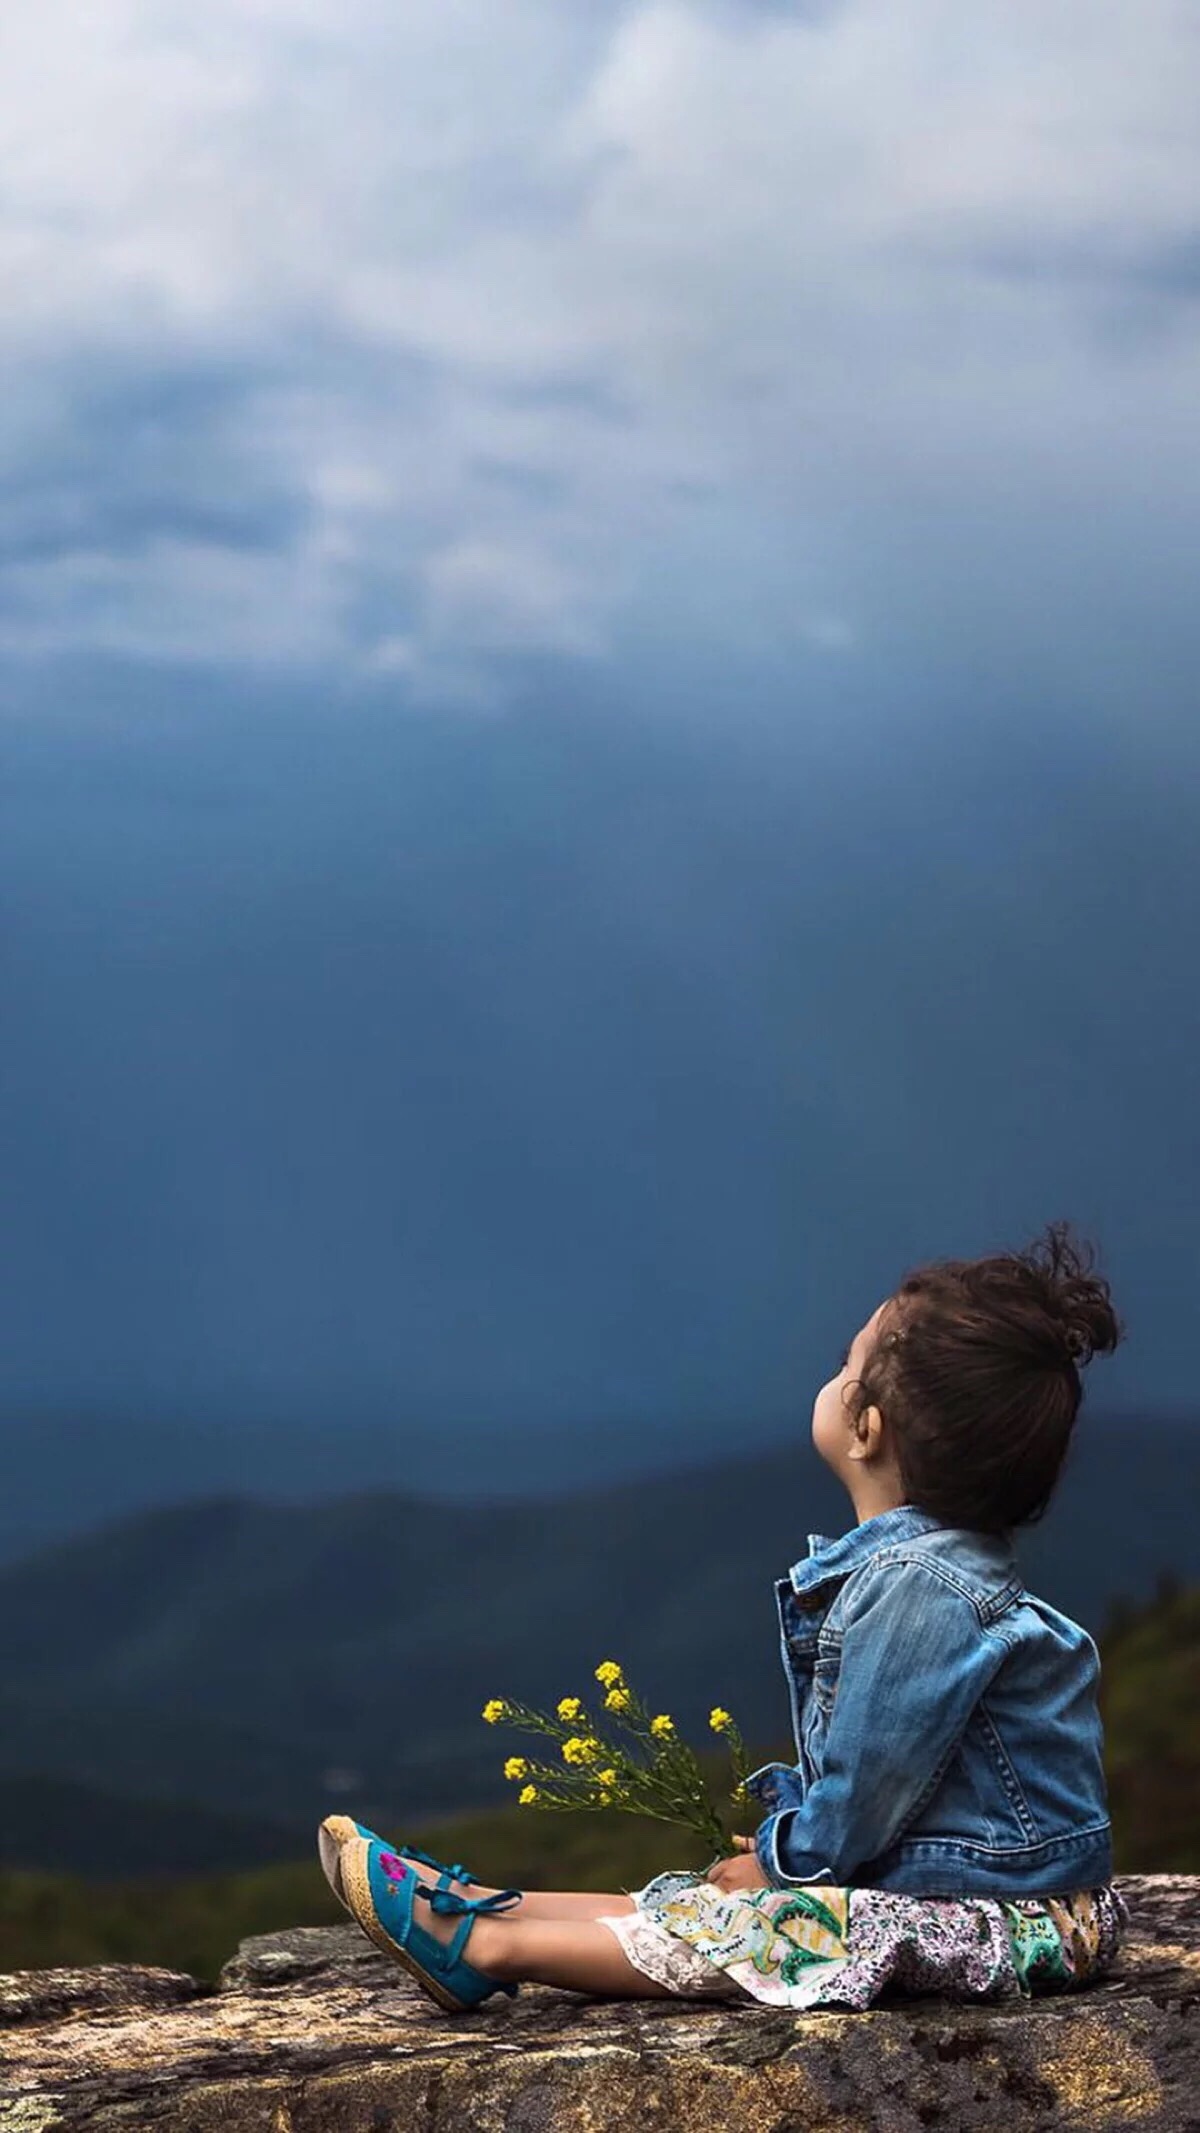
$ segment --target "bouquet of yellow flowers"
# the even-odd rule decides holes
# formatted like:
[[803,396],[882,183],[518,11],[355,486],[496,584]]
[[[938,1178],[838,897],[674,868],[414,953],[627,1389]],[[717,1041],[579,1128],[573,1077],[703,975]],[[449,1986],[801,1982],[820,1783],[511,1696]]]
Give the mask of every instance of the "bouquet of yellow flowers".
[[[508,1699],[491,1698],[481,1713],[488,1724],[503,1723],[557,1742],[560,1763],[512,1755],[504,1764],[504,1777],[521,1785],[519,1804],[562,1811],[611,1807],[681,1825],[697,1833],[723,1856],[730,1843],[721,1817],[712,1802],[697,1756],[681,1737],[669,1713],[652,1714],[627,1681],[619,1664],[607,1659],[594,1672],[603,1692],[603,1716],[595,1713],[576,1695],[562,1698],[553,1717]],[[743,1739],[729,1712],[717,1705],[710,1713],[709,1726],[729,1746],[733,1771],[732,1802],[745,1800],[747,1769]]]

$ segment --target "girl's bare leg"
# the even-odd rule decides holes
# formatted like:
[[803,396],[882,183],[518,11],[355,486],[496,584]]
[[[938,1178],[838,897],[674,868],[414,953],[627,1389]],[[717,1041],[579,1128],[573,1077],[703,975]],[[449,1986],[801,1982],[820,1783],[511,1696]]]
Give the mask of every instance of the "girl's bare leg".
[[[591,1921],[603,1916],[634,1912],[636,1908],[632,1898],[624,1893],[545,1891],[523,1891],[520,1904],[502,1915],[509,1918],[577,1921]],[[454,1890],[471,1898],[485,1899],[498,1892],[487,1886],[465,1887],[456,1881],[451,1884]],[[434,1872],[416,1863],[410,1869],[429,1884],[437,1879]]]
[[[588,1922],[601,1917],[633,1912],[637,1908],[631,1896],[621,1893],[571,1892],[561,1891],[523,1891],[521,1904],[502,1916],[516,1920],[530,1920]],[[489,1895],[492,1890],[467,1890],[468,1895]]]
[[[535,1982],[605,1997],[671,1997],[669,1990],[644,1975],[627,1960],[617,1938],[596,1920],[636,1910],[632,1897],[622,1893],[572,1892],[537,1892],[523,1895],[520,1904],[506,1913],[477,1915],[464,1952],[468,1963],[506,1982]],[[447,1944],[460,1928],[460,1916],[421,1912],[421,1929]],[[410,1869],[428,1884],[435,1876],[415,1862]]]
[[[603,1997],[676,1997],[668,1990],[629,1963],[616,1937],[593,1918],[552,1918],[525,1916],[524,1908],[511,1913],[477,1918],[464,1953],[470,1965],[506,1982],[534,1982]],[[437,1923],[452,1928],[458,1922],[450,1919]]]

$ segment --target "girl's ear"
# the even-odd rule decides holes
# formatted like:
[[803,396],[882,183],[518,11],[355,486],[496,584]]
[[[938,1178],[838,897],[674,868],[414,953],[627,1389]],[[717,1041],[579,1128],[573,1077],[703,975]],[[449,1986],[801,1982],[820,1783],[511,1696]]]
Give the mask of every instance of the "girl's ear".
[[878,1457],[883,1447],[883,1418],[877,1406],[870,1406],[854,1421],[848,1450],[850,1458],[863,1461]]

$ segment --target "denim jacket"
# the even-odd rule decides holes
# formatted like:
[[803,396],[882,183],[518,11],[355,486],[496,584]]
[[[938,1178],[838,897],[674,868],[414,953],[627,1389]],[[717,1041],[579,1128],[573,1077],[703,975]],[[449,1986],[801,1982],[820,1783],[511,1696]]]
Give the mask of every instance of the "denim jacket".
[[945,1526],[923,1510],[907,1505],[875,1515],[838,1540],[809,1536],[809,1555],[774,1586],[798,1763],[765,1765],[748,1779],[748,1791],[769,1810],[756,1835],[756,1857],[771,1884],[859,1884],[918,1894],[1042,1895],[1096,1887],[1111,1879],[1113,1868],[1097,1700],[1099,1656],[1088,1632],[1024,1590],[1010,1538]]

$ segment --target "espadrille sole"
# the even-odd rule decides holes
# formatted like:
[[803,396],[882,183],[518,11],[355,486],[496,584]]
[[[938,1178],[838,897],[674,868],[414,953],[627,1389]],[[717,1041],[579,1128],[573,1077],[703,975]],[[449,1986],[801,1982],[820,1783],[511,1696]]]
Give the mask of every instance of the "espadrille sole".
[[340,1856],[342,1844],[357,1838],[358,1832],[351,1818],[332,1814],[322,1821],[318,1835],[318,1848],[320,1861],[326,1880],[335,1896],[349,1914],[355,1915],[346,1896],[341,1877]]
[[369,1846],[342,1817],[331,1817],[323,1827],[334,1823],[350,1828],[351,1834],[339,1843],[339,1866],[346,1904],[362,1930],[387,1954],[406,1968],[421,1988],[448,2012],[469,2012],[472,2004],[460,2000],[407,1950],[392,1938],[377,1916],[370,1887],[368,1869]]

